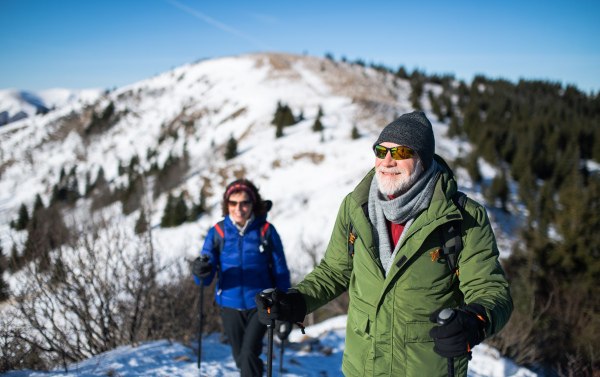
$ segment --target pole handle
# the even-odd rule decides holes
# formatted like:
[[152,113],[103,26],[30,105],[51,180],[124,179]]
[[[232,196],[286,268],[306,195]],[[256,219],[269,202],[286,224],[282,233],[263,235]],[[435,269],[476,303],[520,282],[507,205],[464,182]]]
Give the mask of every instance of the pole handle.
[[[444,308],[446,309],[441,310],[437,318],[436,322],[440,325],[446,325],[450,323],[454,319],[455,315],[455,310],[448,308]],[[454,358],[447,358],[447,369],[448,377],[455,377],[454,364]]]
[[441,310],[438,315],[437,320],[436,320],[439,325],[446,325],[450,323],[454,318],[455,317],[455,313],[453,309],[448,308]]

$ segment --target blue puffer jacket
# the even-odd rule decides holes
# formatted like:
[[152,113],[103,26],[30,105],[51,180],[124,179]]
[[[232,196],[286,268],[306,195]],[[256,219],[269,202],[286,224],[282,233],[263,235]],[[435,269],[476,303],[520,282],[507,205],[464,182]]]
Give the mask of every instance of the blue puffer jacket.
[[[255,296],[258,292],[268,288],[274,288],[270,276],[274,277],[276,287],[284,291],[290,288],[290,274],[286,262],[281,239],[272,224],[270,233],[272,249],[272,274],[268,270],[267,253],[259,250],[262,227],[266,220],[266,216],[254,219],[245,230],[244,235],[240,235],[239,231],[227,215],[224,221],[224,231],[225,237],[223,249],[219,257],[217,249],[213,251],[215,227],[211,228],[206,237],[201,254],[209,255],[213,268],[211,275],[204,279],[204,286],[210,285],[220,264],[220,275],[216,287],[216,302],[223,307],[245,310],[256,307]],[[200,283],[199,279],[195,278],[196,283]]]

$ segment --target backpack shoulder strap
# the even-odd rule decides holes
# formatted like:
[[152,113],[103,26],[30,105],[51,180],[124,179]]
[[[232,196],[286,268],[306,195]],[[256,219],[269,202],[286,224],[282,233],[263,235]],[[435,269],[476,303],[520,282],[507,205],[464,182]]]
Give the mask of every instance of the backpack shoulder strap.
[[271,233],[271,228],[270,223],[266,222],[261,226],[260,239],[260,253],[266,252],[267,260],[267,266],[270,276],[273,287],[277,286],[276,285],[276,281],[273,270],[273,249]]
[[[440,226],[440,233],[443,244],[441,251],[443,256],[446,258],[450,271],[458,275],[458,267],[457,262],[459,254],[463,248],[463,244],[461,236],[461,221],[459,218],[458,220],[450,221]],[[457,191],[455,195],[451,198],[462,214],[464,213],[464,209],[467,201],[467,196],[464,192]]]
[[214,227],[215,231],[213,234],[213,247],[215,248],[219,255],[223,249],[224,245],[224,220],[221,221],[217,223],[216,223]]
[[[348,250],[349,260],[353,258],[354,256],[354,244],[357,237],[357,233],[354,228],[352,221],[350,221],[349,224],[347,237],[348,239]],[[368,202],[364,202],[361,208],[365,216],[369,223],[370,225],[371,223],[369,216],[368,207]]]

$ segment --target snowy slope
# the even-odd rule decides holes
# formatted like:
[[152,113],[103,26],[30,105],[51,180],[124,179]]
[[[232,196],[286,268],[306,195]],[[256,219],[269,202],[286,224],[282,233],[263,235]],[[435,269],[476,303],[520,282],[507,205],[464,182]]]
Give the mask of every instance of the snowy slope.
[[[274,206],[269,218],[281,234],[290,264],[297,267],[294,278],[301,278],[310,268],[300,250],[301,245],[321,246],[318,252],[323,253],[341,200],[373,166],[372,144],[381,128],[396,116],[412,110],[409,103],[410,86],[407,82],[368,68],[311,57],[279,54],[255,54],[202,61],[187,65],[101,96],[91,105],[84,101],[65,105],[46,115],[26,119],[0,128],[0,155],[2,162],[0,182],[0,239],[6,251],[18,236],[7,225],[15,217],[20,203],[26,203],[30,209],[37,192],[47,204],[61,167],[68,171],[77,164],[78,180],[83,192],[86,171],[94,176],[101,165],[109,181],[121,182],[117,170],[119,162],[127,163],[137,153],[146,169],[150,163],[145,158],[149,149],[157,149],[157,161],[161,166],[170,153],[182,156],[184,147],[190,157],[190,172],[184,183],[173,192],[176,196],[183,190],[194,200],[207,181],[213,194],[206,203],[214,210],[195,223],[185,224],[175,229],[158,229],[152,234],[166,258],[197,254],[202,242],[201,235],[220,218],[219,202],[223,186],[240,174],[256,182],[264,197],[273,200]],[[80,131],[91,119],[91,109],[100,114],[111,100],[121,115],[120,121],[106,133],[84,141]],[[440,123],[429,113],[437,139],[437,153],[450,160],[470,149],[467,143],[445,138],[447,124]],[[270,124],[278,101],[290,105],[295,115],[303,114],[306,120],[285,129],[285,137],[275,139],[275,126]],[[499,215],[492,209],[491,214],[497,230],[503,255],[509,254],[511,228],[515,225],[514,218]],[[461,188],[477,200],[484,200],[463,170],[458,170]],[[223,157],[224,146],[231,135],[238,140],[239,156],[227,162]],[[159,224],[167,196],[163,195],[152,203],[152,224]],[[310,131],[320,106],[323,110],[323,134]],[[354,124],[363,136],[355,141],[349,138]],[[133,227],[137,212],[122,220]],[[482,168],[482,173],[490,180],[495,170]],[[167,128],[175,136],[159,141]],[[423,104],[428,105],[424,95]]]
[[[87,377],[112,375],[124,377],[153,376],[166,376],[197,377],[199,373],[197,367],[197,344],[187,347],[181,343],[162,341],[144,343],[136,347],[124,346],[70,366],[68,371],[58,370],[52,372],[52,376],[61,377]],[[341,368],[344,345],[346,316],[340,316],[306,328],[306,338],[301,334],[299,329],[293,330],[284,349],[283,362],[283,376],[292,377],[327,377],[342,376]],[[535,377],[539,375],[527,369],[517,366],[509,360],[499,357],[497,351],[484,344],[473,348],[473,360],[469,363],[468,377]],[[232,377],[239,376],[229,346],[221,342],[219,334],[211,334],[203,339],[202,350],[201,375],[209,377]],[[24,371],[15,371],[4,374],[8,377],[37,377],[48,376],[46,372]],[[275,335],[273,374],[279,376],[280,352],[278,340]],[[267,360],[264,352],[261,357],[266,364]],[[265,353],[267,344],[265,338],[264,345]]]

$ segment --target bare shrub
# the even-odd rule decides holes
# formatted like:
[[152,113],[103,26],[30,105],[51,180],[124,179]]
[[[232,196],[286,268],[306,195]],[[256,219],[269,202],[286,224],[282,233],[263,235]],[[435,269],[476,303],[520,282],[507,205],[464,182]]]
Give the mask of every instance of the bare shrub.
[[[72,231],[68,242],[49,253],[49,266],[42,270],[37,263],[27,263],[17,277],[18,282],[12,306],[4,307],[0,324],[1,366],[7,370],[24,368],[45,370],[59,366],[66,369],[69,364],[127,344],[135,345],[147,340],[168,339],[188,343],[197,338],[199,290],[192,278],[190,261],[181,260],[162,266],[155,256],[152,244],[146,237],[136,237],[116,218],[100,213],[86,225],[80,225]],[[214,285],[205,289],[203,308],[204,315],[203,332],[223,332],[218,309],[214,303]],[[10,325],[4,318],[12,318]]]
[[49,360],[45,360],[40,356],[41,352],[33,345],[23,339],[23,334],[26,330],[23,325],[16,324],[13,316],[4,315],[0,317],[0,373],[4,373],[13,370],[21,369],[40,370],[47,370],[49,365],[51,364]]
[[[347,291],[341,295],[307,316],[307,325],[311,325],[339,315],[347,314],[349,302],[349,296]],[[313,270],[319,263],[319,251],[324,249],[321,241],[316,241],[308,242],[301,238],[300,246],[302,253],[307,255],[307,257],[311,260]]]
[[[200,288],[195,282],[191,274],[191,262],[183,261],[176,265],[166,282],[157,286],[152,298],[152,306],[148,314],[144,331],[147,339],[170,339],[180,341],[188,345],[192,340],[197,340],[199,325],[199,310]],[[211,285],[204,288],[202,311],[203,315],[202,333],[224,332],[223,330],[218,307],[215,302],[215,279]]]

